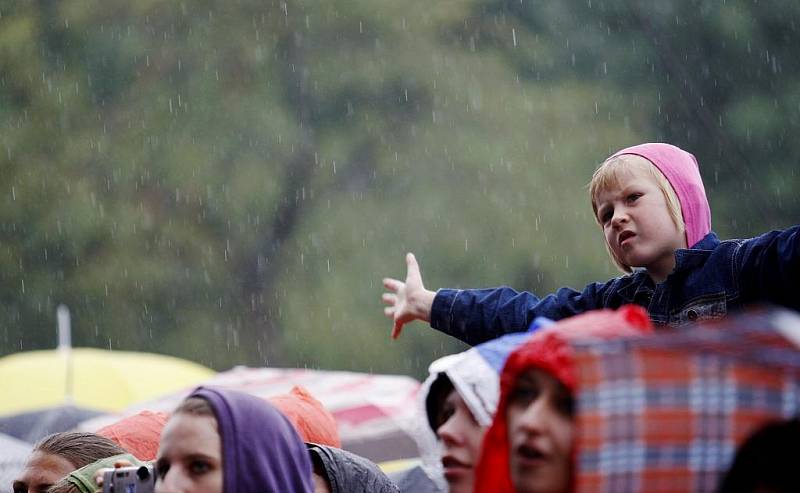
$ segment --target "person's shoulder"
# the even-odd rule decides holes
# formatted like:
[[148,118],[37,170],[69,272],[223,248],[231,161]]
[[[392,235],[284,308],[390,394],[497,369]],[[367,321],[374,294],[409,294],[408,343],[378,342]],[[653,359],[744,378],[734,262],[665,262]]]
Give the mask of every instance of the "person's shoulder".
[[612,308],[616,308],[623,304],[632,302],[635,294],[639,287],[648,282],[649,277],[644,269],[637,269],[632,272],[600,282],[594,282],[587,285],[584,289],[582,295],[583,296],[592,298],[597,307]]
[[310,453],[315,454],[320,460],[328,475],[329,482],[337,484],[340,490],[353,493],[364,492],[372,492],[381,493],[397,491],[397,487],[381,469],[378,465],[366,458],[351,452],[338,448],[321,444],[307,443],[306,445]]
[[763,248],[773,245],[786,240],[792,241],[796,241],[800,232],[800,224],[783,229],[774,229],[749,238],[732,238],[719,241],[714,252],[718,255],[724,253],[740,251],[743,247],[747,251],[758,251]]
[[434,481],[427,475],[422,467],[418,465],[413,468],[401,471],[390,475],[390,477],[395,483],[401,493],[411,492],[418,493],[440,493],[444,490],[439,489]]
[[606,281],[591,283],[599,290],[604,290],[611,289],[615,290],[630,286],[637,286],[649,278],[645,269],[637,268],[631,272],[610,279]]

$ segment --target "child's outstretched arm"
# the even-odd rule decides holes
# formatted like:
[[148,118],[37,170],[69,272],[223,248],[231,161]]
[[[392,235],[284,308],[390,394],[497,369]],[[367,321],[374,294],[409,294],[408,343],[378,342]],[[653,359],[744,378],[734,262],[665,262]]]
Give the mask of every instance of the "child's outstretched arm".
[[398,338],[404,325],[415,320],[420,320],[429,323],[432,328],[456,338],[470,345],[475,345],[511,332],[524,332],[534,319],[541,316],[557,320],[603,306],[615,308],[621,305],[622,301],[612,297],[607,304],[603,302],[604,292],[618,280],[589,284],[581,292],[565,287],[541,299],[530,292],[519,292],[505,286],[487,289],[441,289],[436,292],[425,289],[417,262],[413,254],[409,253],[406,257],[407,273],[405,282],[389,278],[382,279],[387,292],[382,295],[383,302],[389,306],[384,309],[384,314],[393,320],[392,338]]
[[407,273],[405,282],[390,278],[383,278],[383,285],[390,292],[382,294],[382,301],[388,305],[384,310],[384,314],[389,318],[393,319],[394,324],[391,336],[394,339],[398,338],[404,325],[415,320],[429,322],[431,309],[436,293],[426,289],[423,284],[419,266],[413,254],[409,252],[406,256]]
[[800,226],[796,225],[784,230],[775,230],[750,239],[739,242],[741,246],[736,250],[734,258],[738,268],[738,278],[736,284],[742,289],[741,298],[746,302],[766,301],[783,305],[796,310],[800,310],[800,295],[797,287],[800,276]]
[[[431,310],[430,323],[431,327],[473,346],[512,332],[524,332],[537,317],[544,317],[557,320],[603,307],[618,308],[623,302],[617,297],[604,295],[619,279],[613,279],[605,283],[590,283],[581,292],[565,287],[541,298],[533,293],[525,291],[518,291],[506,286],[484,289],[440,289],[436,294]],[[608,302],[604,304],[604,298],[608,298]]]

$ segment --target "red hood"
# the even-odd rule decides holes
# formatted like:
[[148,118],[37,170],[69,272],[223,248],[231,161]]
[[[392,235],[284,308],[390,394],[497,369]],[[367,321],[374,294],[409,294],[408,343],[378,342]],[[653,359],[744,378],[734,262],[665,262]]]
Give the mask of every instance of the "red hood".
[[159,447],[161,433],[169,417],[167,413],[143,411],[135,415],[122,419],[117,422],[99,429],[96,433],[115,442],[138,459],[144,461],[150,461],[155,460]]
[[294,386],[288,394],[282,394],[266,399],[286,416],[293,425],[303,441],[334,447],[341,448],[341,442],[336,421],[334,417],[319,400],[314,397],[307,389],[301,386]]
[[510,355],[501,374],[501,395],[494,421],[484,436],[480,458],[476,468],[475,492],[514,493],[509,471],[509,458],[506,415],[508,396],[518,376],[528,369],[538,368],[551,374],[575,394],[577,386],[571,341],[596,338],[605,339],[646,334],[652,332],[652,326],[646,311],[638,306],[629,305],[616,310],[597,310],[563,320],[536,333],[529,340]]

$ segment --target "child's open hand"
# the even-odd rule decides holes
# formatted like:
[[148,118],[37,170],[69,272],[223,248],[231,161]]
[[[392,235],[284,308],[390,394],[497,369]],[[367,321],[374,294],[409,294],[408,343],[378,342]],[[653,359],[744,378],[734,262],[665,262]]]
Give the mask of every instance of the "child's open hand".
[[405,282],[389,278],[383,278],[383,285],[390,292],[382,294],[382,301],[388,305],[384,310],[386,316],[393,319],[394,323],[391,336],[394,340],[399,337],[403,327],[406,323],[416,320],[430,321],[430,313],[435,293],[424,288],[420,271],[417,261],[412,253],[406,254],[407,274]]

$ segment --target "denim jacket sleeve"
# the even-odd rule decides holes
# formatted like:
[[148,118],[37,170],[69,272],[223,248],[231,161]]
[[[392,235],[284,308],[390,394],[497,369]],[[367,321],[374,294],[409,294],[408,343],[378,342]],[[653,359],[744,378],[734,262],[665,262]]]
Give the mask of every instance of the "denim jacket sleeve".
[[800,226],[794,226],[785,230],[772,231],[751,239],[743,240],[737,250],[733,260],[739,275],[739,285],[745,301],[767,301],[780,304],[800,311],[800,290],[797,285],[800,281]]
[[603,293],[611,281],[603,284],[593,283],[578,291],[568,288],[561,288],[557,292],[541,298],[529,292],[519,292],[509,287],[461,290],[449,289],[439,289],[432,304],[430,326],[471,345],[475,345],[495,338],[507,333],[525,331],[534,319],[541,316],[556,320],[597,308],[602,306]]

